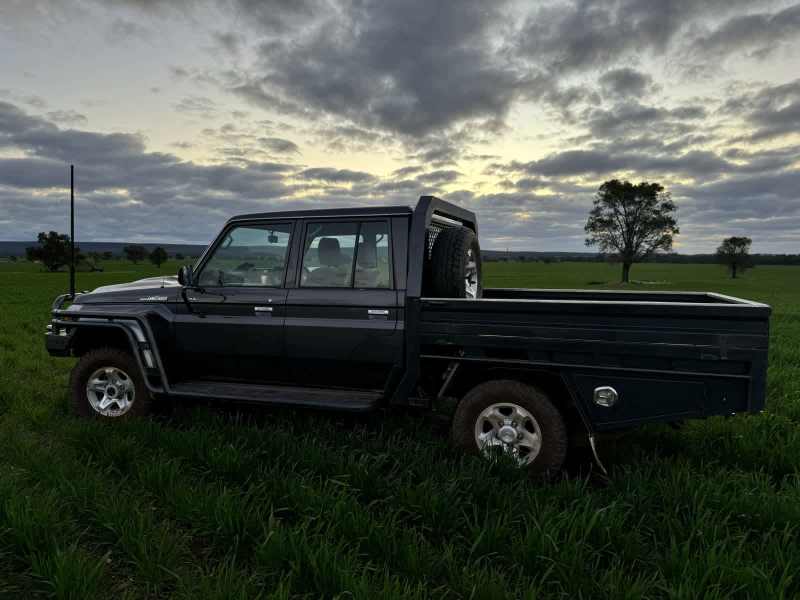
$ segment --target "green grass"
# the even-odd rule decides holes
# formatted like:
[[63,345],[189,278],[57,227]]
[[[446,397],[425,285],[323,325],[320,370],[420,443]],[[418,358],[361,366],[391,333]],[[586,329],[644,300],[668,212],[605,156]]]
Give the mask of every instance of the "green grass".
[[[631,288],[712,290],[767,302],[773,306],[767,413],[760,416],[692,422],[679,431],[654,425],[600,445],[612,474],[608,481],[572,475],[550,485],[538,484],[513,471],[453,452],[446,444],[446,428],[401,414],[355,418],[301,411],[252,411],[193,409],[179,416],[106,426],[76,419],[68,413],[66,382],[73,361],[47,357],[41,339],[51,300],[66,287],[66,274],[45,274],[28,263],[0,263],[0,598],[420,598],[794,598],[800,595],[800,295],[800,268],[761,266],[734,282],[714,265],[636,265]],[[602,264],[487,263],[486,285],[524,287],[617,287],[618,268]],[[153,266],[109,262],[104,273],[78,273],[79,289],[157,274]],[[177,264],[169,262],[160,272],[174,274]]]

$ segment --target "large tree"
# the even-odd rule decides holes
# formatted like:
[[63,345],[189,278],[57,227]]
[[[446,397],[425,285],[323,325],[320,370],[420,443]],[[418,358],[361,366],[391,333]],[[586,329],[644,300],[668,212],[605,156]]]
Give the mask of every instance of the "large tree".
[[161,264],[165,262],[168,258],[168,254],[162,247],[158,246],[149,254],[149,260],[160,269]]
[[126,258],[135,264],[143,260],[147,257],[147,251],[145,247],[140,245],[128,245],[123,248],[123,253],[125,254]]
[[676,206],[661,184],[642,182],[638,184],[614,179],[602,184],[597,193],[585,227],[587,246],[597,246],[602,252],[610,254],[613,259],[622,263],[622,281],[628,283],[631,266],[659,250],[666,251],[671,250],[674,236],[679,233],[676,217]]
[[723,240],[722,244],[718,248],[716,253],[719,262],[727,266],[733,279],[737,278],[737,274],[741,273],[752,266],[749,252],[752,242],[751,238],[733,236]]
[[[47,233],[41,231],[38,235],[38,246],[30,247],[26,248],[26,256],[28,260],[41,262],[47,270],[53,272],[57,271],[62,267],[70,264],[71,258],[71,249],[69,236],[65,234],[60,234],[54,231]],[[75,253],[79,253],[79,249],[76,245]]]

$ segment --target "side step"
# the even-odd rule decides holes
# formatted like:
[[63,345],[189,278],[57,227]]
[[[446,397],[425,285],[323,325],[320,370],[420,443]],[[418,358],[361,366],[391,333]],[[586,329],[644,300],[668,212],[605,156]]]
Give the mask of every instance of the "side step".
[[182,381],[170,386],[170,396],[210,399],[218,399],[288,406],[303,406],[348,411],[366,411],[375,407],[384,396],[379,392],[357,390],[316,388],[206,381]]

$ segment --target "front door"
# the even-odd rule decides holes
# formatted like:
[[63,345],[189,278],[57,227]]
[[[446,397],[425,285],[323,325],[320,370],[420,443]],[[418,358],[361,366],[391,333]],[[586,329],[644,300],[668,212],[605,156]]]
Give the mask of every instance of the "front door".
[[291,376],[297,384],[354,388],[383,389],[392,367],[401,361],[404,333],[398,329],[398,298],[394,283],[388,222],[384,220],[306,222],[301,250],[302,261],[296,288],[290,289],[286,301],[286,343]]
[[294,223],[290,222],[233,224],[222,235],[198,269],[195,288],[185,290],[186,302],[176,306],[174,361],[181,379],[234,380],[256,382],[278,382],[286,379],[284,320],[287,290],[285,283],[290,244]]

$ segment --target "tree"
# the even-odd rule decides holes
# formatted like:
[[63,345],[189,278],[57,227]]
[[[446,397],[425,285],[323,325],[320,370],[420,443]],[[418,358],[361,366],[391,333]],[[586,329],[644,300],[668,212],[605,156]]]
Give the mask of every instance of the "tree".
[[[38,261],[42,263],[47,270],[53,272],[57,271],[62,267],[70,264],[71,256],[71,248],[69,236],[65,234],[60,234],[54,231],[47,233],[41,231],[38,235],[38,246],[30,247],[26,248],[26,257],[30,262]],[[76,253],[80,250],[76,245],[75,251]]]
[[731,278],[735,279],[738,274],[753,266],[749,253],[752,242],[751,238],[733,236],[723,240],[722,244],[717,248],[716,255],[719,262],[727,266],[731,274]]
[[102,258],[105,260],[111,260],[113,257],[113,253],[110,251],[104,251],[102,254]]
[[635,185],[629,182],[613,179],[602,184],[597,193],[585,227],[587,246],[598,246],[602,253],[610,253],[614,260],[622,263],[622,282],[629,282],[631,265],[660,250],[669,251],[672,247],[673,238],[679,231],[675,215],[676,206],[661,184],[644,182]]
[[160,269],[161,264],[165,262],[168,258],[167,252],[161,247],[157,246],[149,255],[149,260]]
[[126,258],[135,264],[143,260],[147,257],[147,252],[144,246],[138,245],[128,245],[123,248],[123,253],[125,254]]

